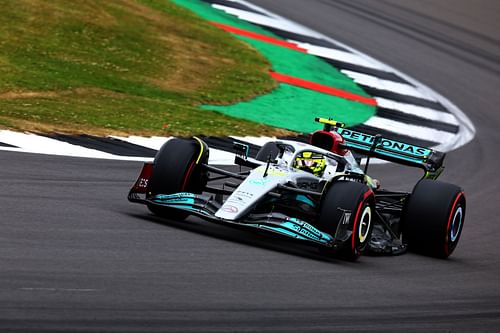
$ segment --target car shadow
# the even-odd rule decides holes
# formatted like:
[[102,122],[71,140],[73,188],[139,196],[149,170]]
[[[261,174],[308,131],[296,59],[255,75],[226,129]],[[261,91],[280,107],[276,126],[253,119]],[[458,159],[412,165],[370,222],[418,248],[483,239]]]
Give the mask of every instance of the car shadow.
[[226,241],[286,254],[326,263],[333,263],[343,265],[356,265],[360,262],[350,262],[335,258],[330,258],[320,254],[317,247],[304,242],[290,239],[262,231],[258,231],[243,227],[241,228],[225,226],[203,220],[203,219],[191,216],[184,221],[178,221],[156,216],[152,214],[124,213],[128,216],[164,226],[192,232],[201,235]]

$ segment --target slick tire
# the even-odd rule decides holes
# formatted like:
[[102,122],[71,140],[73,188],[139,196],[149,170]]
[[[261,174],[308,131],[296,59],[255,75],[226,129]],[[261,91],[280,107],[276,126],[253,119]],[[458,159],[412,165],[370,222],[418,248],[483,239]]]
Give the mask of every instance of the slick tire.
[[455,249],[460,238],[464,223],[466,204],[466,200],[463,192],[458,186],[442,182],[424,179],[418,182],[409,198],[403,213],[402,222],[402,229],[403,241],[407,243],[410,251],[434,257],[443,258],[449,257]]
[[275,160],[279,153],[279,149],[277,145],[273,142],[267,142],[267,143],[263,145],[256,155],[256,159],[260,161],[267,162],[270,156],[271,160]]
[[[208,162],[208,148],[206,144],[201,141],[193,139],[172,139],[164,144],[155,156],[152,173],[149,185],[149,195],[152,196],[158,194],[170,194],[182,192],[201,193],[205,187],[207,182],[207,173],[200,165]],[[190,214],[183,211],[152,205],[148,205],[149,210],[155,214],[164,217],[177,220],[183,220]]]
[[351,234],[338,249],[322,247],[319,249],[324,255],[351,261],[356,261],[365,250],[370,240],[375,218],[374,197],[373,191],[364,184],[356,182],[344,181],[339,181],[330,186],[323,198],[320,209],[320,214],[317,227],[321,230],[335,237],[340,223],[346,223],[346,230]]

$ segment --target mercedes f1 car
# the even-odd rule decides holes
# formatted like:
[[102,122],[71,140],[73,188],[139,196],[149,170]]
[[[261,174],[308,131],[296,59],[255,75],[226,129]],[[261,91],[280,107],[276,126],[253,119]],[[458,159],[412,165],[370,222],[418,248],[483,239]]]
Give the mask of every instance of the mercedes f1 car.
[[[453,252],[459,240],[464,223],[466,200],[461,187],[435,180],[443,170],[444,153],[426,148],[367,134],[346,128],[344,124],[331,119],[315,118],[325,127],[309,136],[309,143],[287,140],[279,140],[266,143],[254,158],[249,157],[249,146],[239,143],[235,144],[235,164],[241,166],[236,173],[208,164],[209,148],[204,141],[196,137],[189,139],[172,139],[166,142],[157,153],[153,163],[146,163],[128,196],[129,201],[144,204],[156,215],[181,221],[191,214],[207,221],[272,233],[315,244],[324,255],[355,261],[364,251],[383,254],[401,254],[407,250],[445,259]],[[410,193],[392,191],[380,188],[380,183],[366,174],[371,156],[424,170],[424,174]],[[352,152],[368,156],[363,170]]]

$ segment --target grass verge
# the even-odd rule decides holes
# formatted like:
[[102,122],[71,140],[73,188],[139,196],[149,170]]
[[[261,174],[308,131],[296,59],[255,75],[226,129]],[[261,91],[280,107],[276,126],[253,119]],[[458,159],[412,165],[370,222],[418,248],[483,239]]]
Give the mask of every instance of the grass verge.
[[0,0],[2,11],[0,18],[0,126],[20,130],[93,134],[178,135],[204,134],[209,135],[280,135],[285,131],[247,121],[234,119],[213,111],[199,110],[199,104],[230,104],[269,92],[277,84],[267,75],[271,65],[252,48],[199,18],[189,11],[163,0],[88,0],[75,2],[64,0]]

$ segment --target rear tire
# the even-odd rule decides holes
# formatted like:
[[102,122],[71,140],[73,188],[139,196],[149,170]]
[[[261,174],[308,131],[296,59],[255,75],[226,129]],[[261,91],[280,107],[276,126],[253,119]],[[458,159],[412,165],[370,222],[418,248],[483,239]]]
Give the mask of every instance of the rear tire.
[[[182,192],[201,193],[205,187],[207,182],[207,173],[200,165],[208,162],[208,147],[201,140],[201,143],[194,139],[189,140],[183,139],[173,139],[166,142],[157,153],[155,157],[151,179],[149,180],[148,196],[160,194],[170,194]],[[184,220],[190,213],[170,208],[152,205],[148,205],[149,210],[153,213],[160,216],[178,220]],[[198,156],[200,158],[197,164]]]
[[[340,249],[336,250],[331,248],[321,247],[321,252],[329,256],[354,261],[364,252],[370,240],[375,218],[374,197],[372,190],[362,183],[346,181],[339,181],[330,186],[322,201],[317,227],[321,230],[328,233],[334,238],[340,223],[348,223],[347,230],[351,231],[352,233]],[[345,214],[350,214],[348,220]]]
[[418,182],[409,198],[403,215],[402,224],[402,230],[403,240],[408,244],[409,250],[419,253],[435,257],[446,258],[451,255],[458,243],[463,227],[465,215],[466,201],[463,191],[458,186],[442,182],[424,179]]

